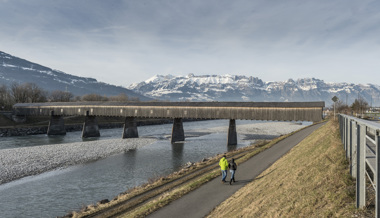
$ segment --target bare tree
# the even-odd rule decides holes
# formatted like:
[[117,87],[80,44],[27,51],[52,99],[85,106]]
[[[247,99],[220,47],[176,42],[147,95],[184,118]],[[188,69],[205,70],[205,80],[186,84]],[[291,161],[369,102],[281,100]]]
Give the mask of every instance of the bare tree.
[[28,100],[28,94],[26,89],[21,84],[17,83],[13,83],[11,86],[11,94],[15,103],[26,103]]
[[349,106],[341,101],[342,100],[338,100],[335,104],[336,104],[336,109],[338,113],[342,113],[349,114],[351,110]]
[[15,103],[27,103],[42,102],[46,102],[47,100],[47,92],[33,83],[26,83],[22,84],[14,83],[11,86],[11,94]]
[[106,96],[102,96],[98,94],[89,94],[82,96],[82,101],[108,101],[108,98]]
[[116,96],[111,96],[109,97],[109,101],[125,102],[128,102],[129,101],[129,97],[124,93],[122,93]]
[[360,113],[361,114],[367,110],[368,108],[368,102],[363,99],[364,98],[357,98],[359,99],[355,99],[354,103],[351,106],[352,110],[356,112],[356,113]]
[[68,102],[75,96],[70,92],[69,92],[58,90],[54,90],[56,91],[51,92],[50,97],[49,96],[50,101],[55,102]]
[[46,102],[47,100],[47,98],[48,92],[37,86],[36,84],[32,83],[26,83],[25,86],[28,91],[29,95],[29,101],[30,103],[41,102]]
[[0,110],[8,110],[12,108],[13,102],[12,98],[10,94],[9,88],[5,85],[4,84],[0,86]]

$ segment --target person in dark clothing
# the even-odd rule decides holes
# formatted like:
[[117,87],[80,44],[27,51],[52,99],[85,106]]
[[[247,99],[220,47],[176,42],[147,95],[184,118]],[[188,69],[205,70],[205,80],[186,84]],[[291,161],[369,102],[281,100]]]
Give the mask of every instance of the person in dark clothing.
[[231,174],[231,178],[229,183],[230,183],[231,186],[232,184],[232,182],[236,182],[234,177],[236,169],[237,169],[237,166],[235,162],[234,163],[234,159],[233,158],[229,164],[228,163],[228,167],[230,170]]

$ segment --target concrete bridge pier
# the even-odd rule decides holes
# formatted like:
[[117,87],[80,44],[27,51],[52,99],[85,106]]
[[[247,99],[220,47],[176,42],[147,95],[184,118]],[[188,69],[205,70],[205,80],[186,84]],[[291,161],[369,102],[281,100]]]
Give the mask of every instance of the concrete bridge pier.
[[236,124],[235,119],[230,119],[229,123],[228,136],[228,144],[226,145],[237,145],[237,139]]
[[179,141],[184,141],[185,139],[184,131],[183,126],[182,118],[174,118],[174,121],[172,130],[172,134],[171,143],[173,143]]
[[82,134],[82,138],[95,137],[100,137],[99,127],[97,121],[96,116],[90,116],[87,111],[84,124],[83,127]]
[[47,135],[66,135],[66,129],[65,129],[63,116],[58,115],[54,115],[54,114],[53,110],[51,113],[50,120],[47,132]]
[[136,138],[140,137],[138,135],[137,125],[136,121],[134,117],[126,117],[124,125],[122,138]]

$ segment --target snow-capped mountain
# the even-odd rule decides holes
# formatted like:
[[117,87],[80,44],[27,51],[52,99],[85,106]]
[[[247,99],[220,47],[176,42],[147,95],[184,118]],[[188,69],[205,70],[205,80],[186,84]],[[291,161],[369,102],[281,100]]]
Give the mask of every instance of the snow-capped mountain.
[[181,101],[282,101],[325,101],[327,105],[332,105],[332,96],[337,96],[342,102],[350,104],[359,96],[371,104],[371,100],[375,103],[380,104],[380,86],[369,84],[363,85],[359,84],[339,83],[329,83],[319,79],[311,78],[307,78],[295,80],[290,79],[286,81],[274,82],[266,82],[256,77],[252,77],[233,75],[205,75],[197,76],[190,74],[187,76],[157,75],[143,82],[130,85],[128,88],[134,91],[149,97],[162,100]]
[[34,63],[28,61],[0,51],[0,84],[10,85],[13,83],[34,83],[45,90],[50,91],[59,90],[64,91],[66,90],[72,93],[76,96],[81,96],[87,94],[97,94],[109,96],[115,96],[123,93],[131,97],[136,97],[142,100],[149,100],[148,98],[125,88],[100,82],[95,79],[75,76]]

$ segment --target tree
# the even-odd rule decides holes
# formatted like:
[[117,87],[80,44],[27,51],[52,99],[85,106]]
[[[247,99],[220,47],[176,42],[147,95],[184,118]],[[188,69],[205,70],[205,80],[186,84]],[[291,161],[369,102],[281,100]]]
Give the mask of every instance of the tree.
[[18,83],[13,83],[11,86],[11,94],[15,103],[26,103],[28,100],[28,95],[27,91],[24,86]]
[[47,102],[47,98],[48,92],[37,86],[36,84],[32,83],[26,83],[25,86],[28,91],[29,94],[28,99],[30,103],[43,102]]
[[106,96],[102,96],[98,94],[89,94],[82,96],[82,101],[108,101],[108,98]]
[[116,96],[113,96],[109,97],[110,102],[111,101],[124,102],[128,102],[129,98],[128,97],[125,93],[122,93]]
[[56,91],[51,92],[50,97],[49,96],[50,101],[55,102],[68,102],[75,96],[70,92],[69,92],[58,90],[54,90]]
[[338,113],[343,113],[348,114],[350,111],[350,109],[348,105],[344,103],[340,100],[339,99],[336,103],[335,101],[336,106],[335,106]]
[[11,109],[13,104],[13,100],[10,94],[9,88],[5,85],[4,84],[0,86],[0,110],[7,110]]
[[42,102],[46,102],[47,100],[47,92],[33,83],[26,83],[22,84],[14,83],[11,86],[11,96],[12,96],[15,103],[29,103]]
[[368,102],[367,102],[362,98],[357,98],[359,99],[355,99],[354,103],[351,106],[352,110],[358,114],[358,113],[362,114],[364,112],[368,109]]

